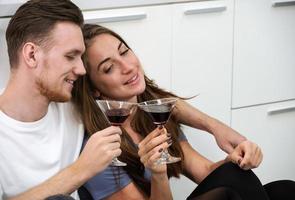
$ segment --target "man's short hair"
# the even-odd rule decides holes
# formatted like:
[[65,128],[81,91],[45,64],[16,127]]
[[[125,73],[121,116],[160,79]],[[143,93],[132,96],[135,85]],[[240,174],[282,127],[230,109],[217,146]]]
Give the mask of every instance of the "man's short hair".
[[81,10],[73,3],[69,0],[31,0],[20,6],[14,15],[11,19],[8,25],[6,32],[6,39],[7,43],[10,66],[13,67],[18,65],[19,59],[18,55],[21,48],[26,42],[31,42],[35,43],[39,45],[46,45],[50,38],[50,34],[54,26],[58,22],[67,21],[76,24],[82,28],[84,21],[83,16]]

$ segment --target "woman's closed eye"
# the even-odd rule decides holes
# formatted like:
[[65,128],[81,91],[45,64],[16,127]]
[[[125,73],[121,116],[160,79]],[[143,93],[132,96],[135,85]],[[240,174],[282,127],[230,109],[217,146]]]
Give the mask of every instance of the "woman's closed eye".
[[113,63],[104,67],[103,68],[103,73],[107,74],[110,73],[113,68]]

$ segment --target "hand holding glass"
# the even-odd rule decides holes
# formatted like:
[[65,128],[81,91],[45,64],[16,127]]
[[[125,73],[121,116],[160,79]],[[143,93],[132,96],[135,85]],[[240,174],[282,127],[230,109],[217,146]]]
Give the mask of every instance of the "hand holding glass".
[[[174,107],[177,100],[176,98],[163,98],[161,99],[157,99],[143,102],[138,104],[139,108],[140,108],[144,111],[149,114],[149,115],[152,119],[154,124],[158,126],[164,126],[169,119],[171,115],[171,113]],[[156,160],[156,164],[166,164],[178,162],[182,159],[178,157],[174,157],[170,155],[167,149],[166,148],[163,152],[162,150],[161,156],[157,162]]]
[[[128,117],[132,111],[136,104],[131,103],[122,101],[106,100],[97,100],[96,102],[104,114],[105,117],[110,124],[110,125],[115,126],[121,126]],[[126,166],[127,164],[118,160],[118,158],[114,158],[112,161],[111,165],[114,166]]]

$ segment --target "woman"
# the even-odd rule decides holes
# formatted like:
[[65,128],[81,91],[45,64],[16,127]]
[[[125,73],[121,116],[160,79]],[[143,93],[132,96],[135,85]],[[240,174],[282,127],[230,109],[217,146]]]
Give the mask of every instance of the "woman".
[[[85,185],[94,199],[172,199],[168,180],[171,176],[178,177],[182,173],[200,185],[189,198],[204,199],[221,199],[222,194],[225,199],[241,199],[268,199],[266,192],[257,178],[252,171],[244,171],[239,168],[248,169],[258,166],[262,159],[262,154],[258,146],[240,136],[237,137],[239,145],[222,161],[214,163],[202,156],[192,148],[181,131],[179,122],[183,122],[194,127],[213,132],[218,132],[200,124],[200,118],[194,116],[205,116],[206,122],[213,121],[214,127],[225,132],[233,130],[205,115],[183,101],[179,100],[172,116],[165,126],[170,134],[168,134],[165,128],[155,128],[151,120],[144,112],[139,109],[128,118],[122,126],[123,130],[121,145],[122,153],[119,160],[127,163],[126,168],[110,167],[90,180]],[[139,60],[123,39],[115,33],[103,27],[96,25],[85,25],[83,32],[86,46],[85,61],[87,75],[78,81],[75,86],[74,101],[81,112],[86,131],[89,135],[108,126],[100,110],[95,103],[95,99],[111,99],[136,103],[153,99],[177,96],[160,88],[145,76]],[[162,151],[168,147],[171,154],[182,159],[181,162],[167,165],[154,165],[155,161],[159,158]],[[247,187],[231,187],[245,178]],[[228,172],[233,173],[233,179],[226,179],[219,181]],[[229,160],[240,166],[227,163]]]

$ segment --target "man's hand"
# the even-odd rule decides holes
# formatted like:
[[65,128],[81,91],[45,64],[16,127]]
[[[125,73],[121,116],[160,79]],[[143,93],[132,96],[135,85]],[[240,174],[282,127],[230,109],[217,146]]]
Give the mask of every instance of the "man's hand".
[[258,167],[262,161],[263,157],[262,151],[261,150],[258,145],[250,141],[246,140],[238,145],[231,154],[228,155],[227,160],[229,160],[234,163],[238,164],[242,169],[246,170]]
[[121,129],[117,127],[112,126],[97,132],[92,135],[87,142],[78,160],[79,166],[83,166],[83,170],[88,171],[90,177],[103,170],[109,165],[113,158],[119,156],[121,153],[120,145],[121,139],[120,140]]

